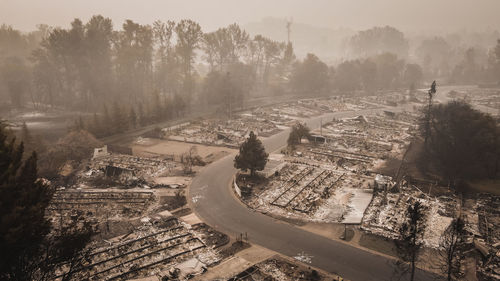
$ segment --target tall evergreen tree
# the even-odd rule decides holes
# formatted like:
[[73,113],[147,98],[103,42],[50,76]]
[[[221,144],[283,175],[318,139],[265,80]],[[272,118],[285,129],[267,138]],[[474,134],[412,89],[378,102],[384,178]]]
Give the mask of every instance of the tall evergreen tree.
[[126,112],[124,112],[122,106],[116,102],[113,105],[113,119],[112,117],[115,132],[121,133],[122,132],[126,131],[128,128],[128,120]]
[[109,135],[113,133],[113,121],[107,106],[105,103],[103,109],[102,123],[102,127],[103,135]]
[[146,121],[146,116],[144,110],[143,104],[140,102],[138,105],[138,124],[141,126],[145,125],[147,120]]
[[16,144],[15,138],[8,138],[4,126],[0,124],[0,280],[12,281],[37,280],[54,280],[55,268],[62,263],[76,264],[82,261],[81,251],[90,240],[92,229],[88,223],[74,223],[61,228],[59,234],[52,233],[50,220],[45,216],[46,209],[55,191],[43,181],[38,178],[37,171],[37,155],[35,151],[23,162],[24,143]]
[[244,171],[250,170],[251,176],[255,176],[255,171],[262,171],[265,167],[268,160],[268,153],[265,152],[265,149],[262,143],[252,131],[251,131],[246,141],[240,146],[239,153],[234,160],[234,167],[240,169]]
[[203,33],[199,24],[191,20],[181,20],[175,27],[175,31],[177,35],[177,40],[176,51],[181,61],[183,77],[183,93],[186,101],[190,104],[194,88],[194,83],[192,65],[196,55],[195,50],[199,48],[202,39]]
[[0,226],[0,280],[32,280],[36,267],[35,259],[40,254],[42,241],[50,229],[50,222],[45,216],[45,211],[54,191],[37,179],[37,170],[36,166],[37,156],[35,152],[23,163],[22,158],[24,147],[23,142],[16,146],[15,139],[7,142],[7,137],[2,128],[0,128]]
[[133,106],[130,108],[129,119],[129,123],[132,128],[136,128],[137,124],[137,115]]

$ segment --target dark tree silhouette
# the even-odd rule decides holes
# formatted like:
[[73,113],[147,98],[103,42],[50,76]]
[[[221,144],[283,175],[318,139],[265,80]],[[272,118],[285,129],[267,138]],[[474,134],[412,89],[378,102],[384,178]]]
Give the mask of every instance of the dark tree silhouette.
[[234,160],[234,167],[243,171],[250,170],[251,177],[254,177],[256,171],[260,171],[264,169],[268,159],[268,153],[266,153],[264,148],[260,140],[258,140],[256,135],[251,131],[246,141],[240,146],[239,153]]
[[[489,115],[476,110],[464,101],[453,101],[447,104],[435,105],[431,107],[431,116],[429,136],[424,158],[427,159],[427,167],[432,169],[432,172],[439,174],[443,179],[449,181],[451,188],[459,187],[461,182],[471,180],[488,178],[492,179],[500,177],[500,130],[495,120]],[[425,133],[427,128],[421,128]]]
[[0,123],[0,280],[42,280],[53,279],[54,268],[64,262],[74,264],[81,251],[90,239],[91,231],[90,225],[86,223],[80,223],[70,224],[60,229],[59,234],[51,234],[51,224],[49,219],[45,217],[45,211],[53,195],[54,190],[37,177],[37,155],[35,151],[24,162],[22,159],[24,148],[22,141],[18,146],[13,138],[7,138],[4,127]]
[[431,132],[432,105],[432,100],[436,92],[436,81],[433,81],[431,87],[428,91],[428,104],[427,108],[425,112],[424,121],[424,133],[423,131],[425,141],[425,145],[427,145]]
[[306,125],[301,123],[296,123],[292,128],[287,141],[288,145],[292,147],[297,144],[300,144],[303,137],[305,137],[309,138],[310,136],[310,130]]
[[439,247],[441,256],[443,259],[441,266],[441,272],[447,276],[447,280],[450,281],[459,276],[457,276],[460,272],[460,262],[461,258],[460,255],[464,248],[466,236],[465,223],[461,217],[454,219],[445,231],[440,238]]
[[409,266],[410,276],[410,280],[413,281],[415,273],[417,259],[422,246],[422,242],[424,227],[423,221],[424,217],[424,206],[419,202],[417,201],[408,206],[405,216],[405,220],[399,230],[399,237],[396,241],[397,250],[398,256],[405,264]]
[[317,57],[313,54],[307,54],[307,57],[301,62],[296,63],[291,75],[290,84],[291,88],[295,91],[301,94],[308,95],[318,95],[324,93],[327,89],[329,82],[329,71],[328,66]]
[[369,56],[387,52],[393,53],[400,57],[405,58],[408,54],[408,50],[409,48],[408,41],[403,33],[395,28],[390,26],[386,26],[384,27],[374,27],[370,29],[361,31],[351,37],[348,43],[352,53],[355,55],[368,57]]

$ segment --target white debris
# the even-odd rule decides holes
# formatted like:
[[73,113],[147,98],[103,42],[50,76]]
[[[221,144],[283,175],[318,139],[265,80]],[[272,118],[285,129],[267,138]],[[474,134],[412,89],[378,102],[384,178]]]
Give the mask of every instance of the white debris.
[[312,261],[313,256],[311,255],[306,254],[305,252],[302,252],[293,257],[293,258],[304,263],[306,263],[310,264]]
[[192,197],[192,202],[195,203],[200,199],[204,198],[203,197],[202,195],[196,195]]

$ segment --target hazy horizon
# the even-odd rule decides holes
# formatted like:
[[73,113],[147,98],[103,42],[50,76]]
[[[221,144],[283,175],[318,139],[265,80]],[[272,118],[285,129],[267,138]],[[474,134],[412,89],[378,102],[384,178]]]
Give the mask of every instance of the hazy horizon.
[[294,22],[335,29],[336,28],[366,29],[375,26],[393,26],[405,32],[448,32],[458,30],[478,31],[496,29],[500,29],[500,18],[497,13],[500,9],[500,1],[492,0],[484,0],[479,3],[462,0],[421,1],[397,0],[381,0],[376,2],[365,0],[355,2],[342,0],[329,1],[323,0],[314,1],[292,0],[263,1],[259,0],[249,2],[237,0],[222,0],[206,1],[200,0],[168,1],[154,0],[143,2],[129,0],[85,1],[80,0],[70,1],[59,0],[43,1],[32,0],[28,1],[0,0],[0,23],[4,23],[22,31],[33,31],[39,23],[51,26],[68,27],[73,18],[79,18],[86,22],[92,15],[100,14],[113,20],[115,28],[119,28],[126,18],[144,24],[149,24],[156,20],[178,20],[188,18],[199,22],[204,31],[210,31],[235,22],[243,24],[259,21],[265,17],[286,18],[293,18]]

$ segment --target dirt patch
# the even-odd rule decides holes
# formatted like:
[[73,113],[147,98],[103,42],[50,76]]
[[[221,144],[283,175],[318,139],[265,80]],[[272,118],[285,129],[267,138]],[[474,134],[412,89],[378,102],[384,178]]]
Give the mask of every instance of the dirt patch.
[[331,239],[338,239],[343,235],[344,231],[344,225],[336,223],[320,223],[310,222],[301,227],[301,228],[310,232],[312,232],[328,238]]
[[173,196],[160,196],[159,200],[159,204],[163,207],[160,208],[163,210],[169,210],[169,211],[177,209],[183,206],[187,203],[186,197],[182,191],[177,191],[175,195]]
[[171,176],[167,177],[158,177],[154,179],[154,183],[161,185],[165,185],[173,187],[174,186],[182,187],[187,186],[191,183],[192,179],[191,177]]
[[381,166],[374,169],[374,172],[385,175],[390,176],[394,178],[396,175],[398,170],[402,163],[401,159],[392,158],[388,158]]
[[198,217],[196,214],[192,213],[191,214],[181,217],[180,216],[180,221],[181,220],[191,225],[196,225],[194,224],[202,223],[202,222]]
[[179,217],[185,216],[191,214],[192,212],[193,211],[189,208],[183,208],[181,209],[176,211],[172,213],[174,216]]
[[224,147],[211,146],[174,141],[161,140],[149,141],[150,140],[139,143],[132,144],[133,155],[144,156],[158,155],[169,156],[179,159],[182,154],[188,153],[193,146],[196,147],[197,154],[207,163],[215,161],[223,157],[236,151],[237,150]]
[[410,176],[414,178],[425,179],[427,178],[425,174],[420,170],[418,165],[421,160],[420,156],[423,150],[423,144],[422,139],[414,138],[409,146],[404,159],[404,166],[400,166],[403,162],[400,158],[388,158],[381,166],[376,168],[374,171],[381,174],[390,176],[394,178],[396,177],[399,171],[400,175],[406,175]]

